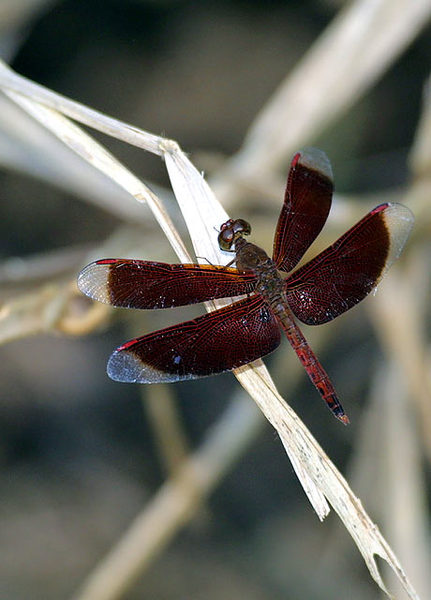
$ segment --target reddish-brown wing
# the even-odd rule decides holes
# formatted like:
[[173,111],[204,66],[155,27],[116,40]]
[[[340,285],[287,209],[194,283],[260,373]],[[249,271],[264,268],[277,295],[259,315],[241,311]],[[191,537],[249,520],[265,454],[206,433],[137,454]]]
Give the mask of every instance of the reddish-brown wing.
[[107,370],[110,377],[115,380],[125,382],[150,383],[171,382],[202,377],[233,369],[252,361],[273,351],[280,344],[280,332],[276,319],[260,296],[253,295],[216,311],[204,315],[193,320],[157,331],[125,343],[114,351],[109,360]]
[[236,269],[192,264],[172,264],[123,259],[104,259],[89,264],[79,273],[78,286],[81,291],[91,298],[119,307],[144,309],[167,308],[202,302],[213,299],[235,296],[250,293],[255,288],[255,276],[240,274]]
[[289,273],[296,265],[317,236],[325,223],[331,206],[333,188],[331,164],[325,153],[318,149],[310,148],[297,153],[292,160],[287,182],[284,201],[279,218],[274,239],[273,252],[273,259],[278,269]]
[[379,206],[368,214],[334,243],[286,279],[286,291],[288,303],[296,316],[305,323],[312,325],[322,324],[333,319],[358,303],[376,286],[389,267],[399,256],[412,228],[414,219],[411,211],[402,205],[386,203]]

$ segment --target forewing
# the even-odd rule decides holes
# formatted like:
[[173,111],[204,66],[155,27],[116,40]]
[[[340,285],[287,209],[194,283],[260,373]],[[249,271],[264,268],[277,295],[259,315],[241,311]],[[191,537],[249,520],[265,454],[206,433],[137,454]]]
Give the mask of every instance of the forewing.
[[252,361],[273,351],[280,344],[280,332],[276,319],[260,296],[252,296],[245,299],[187,322],[154,332],[123,344],[110,357],[107,368],[108,374],[114,380],[125,382],[150,383],[171,382],[196,378],[215,374],[235,368]]
[[331,166],[328,158],[321,150],[310,148],[297,153],[292,160],[287,182],[284,201],[279,218],[274,239],[273,257],[278,269],[287,272],[292,270],[318,235],[326,221],[331,206],[333,187]]
[[379,206],[373,210],[329,247],[286,279],[286,290],[288,303],[296,316],[305,323],[312,325],[322,324],[333,319],[358,303],[377,285],[389,267],[400,255],[413,225],[414,219],[410,210],[399,204],[386,203]]
[[104,259],[88,264],[78,276],[78,287],[85,294],[93,299],[119,307],[145,309],[167,308],[197,303],[213,299],[235,296],[250,293],[254,288],[254,275],[239,274],[236,269],[206,265],[186,264],[171,264],[138,260],[120,259]]

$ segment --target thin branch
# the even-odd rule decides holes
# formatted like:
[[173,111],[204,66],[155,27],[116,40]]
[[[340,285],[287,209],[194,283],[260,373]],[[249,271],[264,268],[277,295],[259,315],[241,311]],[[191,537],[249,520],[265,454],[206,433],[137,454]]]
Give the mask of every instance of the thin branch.
[[144,397],[144,391],[142,390],[142,396],[143,406],[149,420],[151,426],[152,436],[157,447],[157,455],[161,461],[167,477],[175,476],[182,463],[186,460],[189,452],[189,443],[180,424],[181,420],[178,405],[175,401],[173,388],[164,384],[153,386],[149,386]]
[[[87,124],[164,156],[175,193],[182,208],[198,255],[220,264],[219,251],[215,244],[214,230],[226,217],[207,184],[174,142],[165,140],[116,121],[89,109],[82,111],[82,107],[18,76],[4,67],[0,72],[0,83],[11,98],[57,135],[74,150],[141,201],[146,199],[181,260],[188,260],[184,247],[154,194],[99,145],[53,110],[36,103],[36,99],[50,105]],[[279,434],[310,501],[321,519],[327,514],[329,502],[337,512],[357,544],[372,575],[382,590],[387,591],[378,571],[374,555],[378,554],[388,562],[411,598],[418,598],[393,553],[344,480],[303,424],[278,394],[264,366],[259,362],[236,371],[237,376]],[[265,131],[260,144],[244,160],[244,173],[256,164],[256,155],[264,159],[259,168],[270,168],[286,152],[289,145],[296,146],[298,139],[316,131],[318,125],[326,122],[350,102],[372,81],[388,62],[380,57],[382,47],[385,55],[393,58],[422,26],[424,19],[431,11],[430,3],[419,0],[413,5],[405,0],[357,0],[344,14],[348,16],[363,14],[371,18],[360,20],[359,34],[379,22],[381,30],[389,31],[388,36],[380,36],[375,27],[371,38],[360,36],[347,17],[341,17],[322,39],[319,52],[315,49],[299,68],[299,72],[310,80],[313,70],[309,68],[315,54],[325,55],[326,44],[331,49],[325,60],[333,70],[340,62],[343,44],[337,44],[337,54],[330,43],[330,39],[347,41],[356,48],[349,61],[356,59],[360,76],[348,95],[339,90],[341,100],[325,113],[315,109],[306,117],[311,124],[306,129],[289,131],[288,142],[280,141],[279,130],[286,122],[275,117],[267,122],[269,134]],[[120,546],[116,555],[128,572],[135,577],[145,561],[142,545],[142,534],[160,523],[169,512],[179,515],[176,522],[182,523],[190,517],[197,496],[210,488],[231,460],[230,456],[237,446],[218,446],[217,461],[212,462],[212,454],[204,453],[204,460],[191,460],[192,470],[185,469],[185,477],[164,485],[162,492],[142,519],[137,522],[124,546]],[[386,9],[392,6],[402,24],[399,28],[391,18],[382,26],[380,19],[390,16]],[[155,548],[154,539],[162,542],[173,522],[168,521],[157,536],[153,535],[152,552]],[[284,98],[294,117],[299,121],[295,103]],[[117,591],[128,584],[125,578],[112,584]],[[317,80],[315,89],[322,98],[321,81]],[[337,89],[337,78],[328,78],[332,88]],[[99,598],[113,598],[112,592],[105,589],[105,595]],[[185,484],[189,491],[178,494]],[[308,86],[307,96],[314,93]],[[234,434],[238,437],[240,432],[235,427]],[[31,94],[33,99],[25,98],[25,94]],[[361,56],[357,52],[360,40]]]
[[249,131],[241,149],[211,183],[219,199],[223,202],[232,195],[232,186],[237,193],[242,190],[238,182],[250,182],[268,174],[289,158],[293,152],[314,138],[326,127],[344,112],[367,91],[425,26],[431,15],[431,1],[426,0],[357,0],[347,4],[288,76],[258,115]]
[[30,97],[35,101],[94,129],[158,155],[161,156],[160,145],[164,138],[147,132],[95,110],[78,102],[74,101],[28,79],[17,74],[2,61],[0,61],[0,87],[14,92],[25,97]]
[[[406,376],[411,392],[411,397],[417,412],[428,459],[431,463],[431,412],[430,408],[431,392],[431,377],[427,364],[427,354],[422,323],[420,319],[420,313],[414,308],[422,286],[413,284],[409,277],[407,272],[400,273],[399,269],[393,267],[390,276],[384,285],[385,289],[375,295],[374,301],[368,308],[376,331],[380,339],[386,355],[392,359]],[[422,288],[425,293],[427,288]]]
[[38,280],[43,280],[52,279],[60,275],[75,272],[89,251],[89,246],[70,246],[68,247],[44,252],[25,257],[12,257],[0,262],[0,285],[15,284],[33,283]]
[[410,165],[410,169],[415,180],[425,178],[429,178],[431,173],[431,78],[429,78],[424,88],[424,93],[421,117],[416,132],[409,158]]
[[148,210],[143,210],[136,200],[75,153],[43,126],[36,121],[10,98],[0,91],[0,163],[2,167],[32,176],[63,190],[97,206],[123,220],[135,223],[143,223],[148,220]]
[[[423,598],[431,598],[431,581],[429,577],[429,566],[431,562],[431,554],[428,536],[430,522],[427,506],[425,473],[421,453],[421,440],[418,434],[418,423],[412,410],[406,380],[403,372],[395,361],[389,360],[381,376],[379,395],[378,401],[382,408],[382,416],[379,436],[384,458],[381,462],[381,472],[382,482],[385,487],[384,494],[384,507],[380,507],[381,518],[385,530],[399,550],[400,556],[412,575]],[[387,576],[399,599],[404,599],[405,595],[391,572]]]
[[133,583],[142,571],[154,561],[174,534],[194,516],[204,497],[216,486],[220,479],[255,438],[264,421],[258,408],[241,394],[230,405],[222,417],[209,431],[199,450],[189,457],[178,471],[176,477],[166,482],[131,524],[119,542],[89,576],[78,593],[74,596],[74,600],[114,600],[120,597]]

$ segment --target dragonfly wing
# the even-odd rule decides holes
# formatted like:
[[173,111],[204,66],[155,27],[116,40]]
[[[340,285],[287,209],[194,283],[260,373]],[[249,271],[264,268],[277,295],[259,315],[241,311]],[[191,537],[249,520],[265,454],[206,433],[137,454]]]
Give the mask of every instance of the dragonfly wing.
[[375,208],[334,243],[286,279],[286,292],[288,302],[294,314],[303,322],[312,325],[316,325],[328,322],[360,302],[364,298],[375,288],[393,262],[399,257],[413,226],[414,218],[410,210],[402,205],[393,203],[386,203]]
[[279,270],[290,272],[296,265],[317,236],[325,223],[330,209],[333,191],[332,170],[329,160],[323,151],[313,148],[309,148],[296,154],[292,161],[288,177],[284,201],[279,218],[274,239],[273,259]]
[[254,288],[255,276],[239,273],[236,269],[206,265],[186,264],[174,264],[124,259],[104,259],[88,264],[78,276],[78,287],[85,294],[93,299],[119,307],[145,309],[168,308],[202,302],[213,299],[235,296],[250,293]]
[[187,322],[154,332],[127,342],[115,350],[108,363],[108,375],[114,380],[126,382],[149,383],[171,382],[196,378],[215,374],[236,368],[272,352],[280,344],[280,330],[276,319],[260,296],[252,296]]

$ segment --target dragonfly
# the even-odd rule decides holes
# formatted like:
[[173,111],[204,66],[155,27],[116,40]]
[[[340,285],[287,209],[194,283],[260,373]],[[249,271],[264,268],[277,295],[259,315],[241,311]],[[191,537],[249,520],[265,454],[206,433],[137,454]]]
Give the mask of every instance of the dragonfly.
[[323,151],[311,148],[296,153],[291,162],[284,199],[274,237],[272,259],[264,250],[244,238],[252,232],[249,223],[242,219],[230,219],[221,226],[217,239],[221,250],[236,254],[228,266],[204,264],[172,264],[142,260],[110,258],[95,261],[86,266],[78,276],[78,288],[90,298],[118,307],[138,309],[162,309],[203,302],[216,299],[244,296],[231,304],[188,321],[135,338],[119,346],[111,355],[107,367],[107,373],[114,381],[144,383],[176,382],[208,376],[235,369],[269,354],[279,346],[283,331],[312,382],[335,417],[346,425],[349,421],[330,379],[298,326],[298,320],[307,325],[320,325],[332,320],[357,304],[373,290],[402,251],[415,221],[410,210],[399,203],[384,203],[373,209],[331,245],[298,268],[294,269],[324,226],[330,210],[333,193],[333,176],[329,160]]

